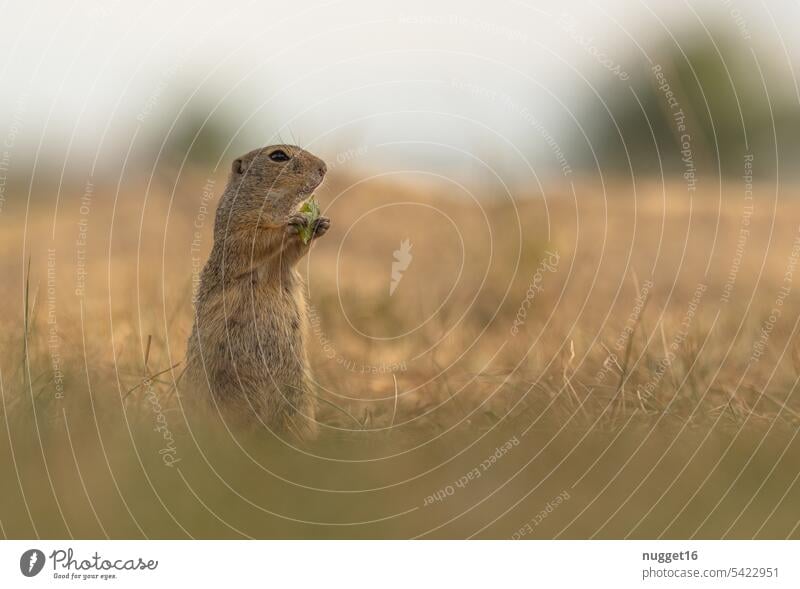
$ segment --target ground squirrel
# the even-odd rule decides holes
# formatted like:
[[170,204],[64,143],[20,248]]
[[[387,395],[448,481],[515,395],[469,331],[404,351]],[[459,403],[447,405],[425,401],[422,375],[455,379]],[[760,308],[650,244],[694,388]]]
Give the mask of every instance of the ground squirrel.
[[299,233],[309,225],[308,216],[298,212],[298,205],[310,196],[323,179],[327,167],[322,160],[296,146],[278,145],[254,150],[234,161],[228,184],[220,200],[215,219],[213,248],[202,272],[196,299],[194,326],[188,342],[184,394],[194,398],[203,397],[210,402],[212,410],[248,423],[262,423],[276,434],[308,439],[316,434],[315,402],[309,387],[304,340],[307,319],[304,286],[295,267],[312,242],[328,230],[331,221],[324,216],[312,221],[312,238],[307,245]]

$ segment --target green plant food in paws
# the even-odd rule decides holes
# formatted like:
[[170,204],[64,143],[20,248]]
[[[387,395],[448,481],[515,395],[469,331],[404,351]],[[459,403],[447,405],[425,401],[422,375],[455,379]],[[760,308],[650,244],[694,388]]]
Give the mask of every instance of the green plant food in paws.
[[313,236],[315,222],[320,216],[320,208],[314,196],[313,195],[300,207],[299,212],[304,214],[308,220],[308,224],[300,230],[300,235],[305,245],[309,243]]

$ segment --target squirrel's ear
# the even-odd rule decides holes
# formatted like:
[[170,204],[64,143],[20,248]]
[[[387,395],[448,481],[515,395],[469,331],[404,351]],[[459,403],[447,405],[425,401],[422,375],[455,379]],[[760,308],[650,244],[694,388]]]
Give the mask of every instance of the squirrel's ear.
[[235,159],[232,164],[232,172],[236,174],[240,174],[244,172],[242,163],[243,165],[242,159],[238,158],[240,159]]

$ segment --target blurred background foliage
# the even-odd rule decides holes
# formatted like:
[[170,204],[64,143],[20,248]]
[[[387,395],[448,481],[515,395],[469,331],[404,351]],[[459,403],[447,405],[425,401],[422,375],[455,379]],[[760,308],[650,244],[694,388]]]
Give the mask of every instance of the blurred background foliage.
[[[676,115],[683,112],[696,172],[707,175],[742,176],[744,168],[743,157],[748,154],[755,156],[753,170],[756,176],[774,177],[778,170],[791,172],[800,151],[800,106],[794,80],[773,60],[766,59],[732,34],[698,27],[684,31],[679,38],[664,36],[646,56],[632,54],[622,66],[631,78],[624,82],[600,69],[594,76],[597,99],[589,102],[582,113],[601,170],[640,174],[681,173],[686,169],[682,157],[682,133],[677,126]],[[674,109],[668,105],[664,88],[658,88],[665,80],[678,103]],[[597,167],[590,152],[586,151],[580,162],[585,168]],[[664,77],[660,80],[653,74],[656,66]]]

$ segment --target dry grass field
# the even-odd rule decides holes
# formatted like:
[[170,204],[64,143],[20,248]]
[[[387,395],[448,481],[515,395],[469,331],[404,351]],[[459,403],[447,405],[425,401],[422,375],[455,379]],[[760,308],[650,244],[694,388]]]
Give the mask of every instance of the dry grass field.
[[[23,187],[0,212],[1,348],[0,522],[4,537],[219,538],[589,538],[800,538],[800,400],[795,393],[800,370],[797,330],[800,313],[800,207],[793,186],[755,185],[753,201],[746,201],[742,183],[700,179],[696,194],[680,182],[577,179],[505,187],[476,181],[467,185],[422,175],[349,176],[333,171],[317,195],[334,226],[302,263],[313,315],[308,341],[320,406],[321,439],[295,448],[266,431],[242,432],[185,414],[175,388],[192,319],[193,274],[210,250],[213,210],[226,179],[189,171],[176,178],[137,176],[115,181],[66,181],[61,190]],[[394,254],[406,239],[411,260],[390,295]]]

